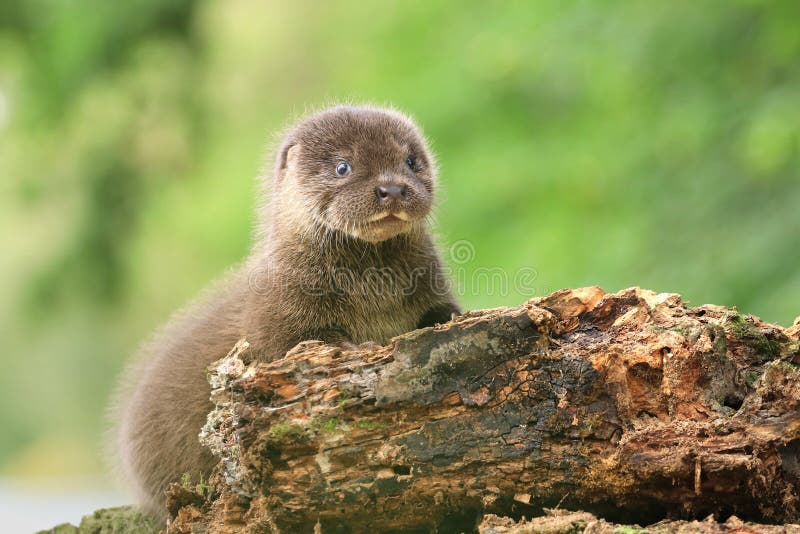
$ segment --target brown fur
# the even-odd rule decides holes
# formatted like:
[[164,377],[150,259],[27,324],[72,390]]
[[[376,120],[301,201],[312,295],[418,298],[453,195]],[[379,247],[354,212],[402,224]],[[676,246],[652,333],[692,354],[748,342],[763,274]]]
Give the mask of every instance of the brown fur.
[[[123,472],[147,511],[164,518],[163,491],[170,482],[179,480],[184,473],[207,476],[215,461],[196,438],[211,407],[205,371],[209,364],[225,355],[241,337],[249,340],[254,357],[264,360],[276,359],[302,339],[320,339],[330,342],[360,343],[370,341],[383,343],[405,331],[447,320],[458,309],[444,279],[438,254],[428,234],[426,220],[430,212],[436,178],[435,162],[423,137],[411,120],[395,111],[369,107],[337,107],[310,116],[288,132],[278,153],[269,201],[269,216],[261,213],[258,237],[249,258],[210,292],[175,317],[142,351],[141,363],[124,379],[117,440]],[[376,188],[391,185],[404,188],[404,197],[385,203]],[[345,177],[337,176],[335,168],[344,160],[353,168]],[[390,221],[369,222],[385,212],[398,216]]]

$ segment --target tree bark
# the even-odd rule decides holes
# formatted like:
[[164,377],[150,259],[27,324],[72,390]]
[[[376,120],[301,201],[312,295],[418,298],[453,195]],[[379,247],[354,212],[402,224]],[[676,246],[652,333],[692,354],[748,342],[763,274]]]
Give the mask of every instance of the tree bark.
[[221,459],[210,486],[174,487],[169,491],[170,533],[206,528],[214,532],[445,532],[474,531],[482,514],[533,517],[554,506],[583,510],[618,522],[648,524],[667,518],[739,517],[772,523],[797,522],[800,436],[800,325],[785,329],[720,306],[686,307],[679,296],[632,288],[612,295],[596,287],[558,292],[517,307],[469,312],[446,324],[405,334],[385,346],[367,345],[351,348],[304,341],[277,362],[252,363],[245,339],[208,371],[215,407],[200,438]]
[[480,534],[574,534],[578,533],[591,534],[800,534],[800,525],[767,525],[744,521],[733,515],[722,524],[709,517],[701,521],[664,520],[645,528],[635,525],[620,525],[600,519],[587,512],[571,512],[563,510],[548,510],[546,514],[528,521],[524,519],[518,522],[506,517],[486,515],[478,528]]

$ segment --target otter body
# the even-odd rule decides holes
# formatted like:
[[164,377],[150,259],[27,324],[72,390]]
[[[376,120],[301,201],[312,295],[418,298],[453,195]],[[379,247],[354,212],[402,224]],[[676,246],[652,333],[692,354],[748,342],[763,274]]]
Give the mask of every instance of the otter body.
[[368,107],[337,107],[312,115],[289,131],[279,151],[269,190],[269,215],[261,215],[258,237],[249,258],[206,295],[177,315],[143,350],[138,364],[123,382],[117,438],[123,473],[148,513],[164,518],[163,493],[169,483],[180,480],[183,475],[207,476],[216,461],[197,439],[211,406],[205,372],[208,365],[226,354],[239,339],[247,338],[253,358],[268,362],[279,357],[302,340],[315,339],[333,343],[387,342],[394,335],[447,320],[459,309],[450,291],[436,249],[428,233],[426,221],[432,205],[436,177],[435,162],[422,135],[410,119],[395,111]]

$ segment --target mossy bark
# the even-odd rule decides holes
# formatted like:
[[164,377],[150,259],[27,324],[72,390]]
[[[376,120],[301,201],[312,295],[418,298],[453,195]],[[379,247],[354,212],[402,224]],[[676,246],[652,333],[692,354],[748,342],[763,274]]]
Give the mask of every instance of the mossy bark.
[[[768,525],[742,521],[733,515],[722,524],[709,517],[701,521],[665,520],[646,527],[635,525],[621,525],[606,521],[586,512],[578,512],[557,509],[545,511],[544,515],[530,519],[515,520],[490,514],[483,517],[477,528],[478,534],[711,534],[800,534],[800,525]],[[37,534],[156,534],[163,531],[134,507],[119,507],[99,510],[84,518],[78,527],[64,524]],[[189,523],[174,523],[170,530],[195,534],[220,532],[214,524],[206,524],[196,521]],[[238,530],[251,533],[269,532],[268,529],[242,527]],[[231,531],[229,526],[222,531]]]
[[470,312],[444,325],[404,334],[385,347],[370,345],[352,349],[306,341],[275,363],[251,363],[245,340],[209,370],[215,406],[200,439],[221,459],[208,499],[173,510],[171,532],[183,532],[195,525],[214,525],[215,531],[321,532],[440,531],[474,530],[483,513],[532,517],[559,503],[623,522],[647,524],[666,517],[700,518],[712,514],[775,522],[798,520],[797,484],[800,479],[800,384],[798,328],[784,329],[720,306],[686,307],[678,295],[655,293],[634,288],[610,295],[597,288],[561,291],[518,307]]
[[144,514],[132,505],[112,508],[98,510],[91,514],[83,517],[79,525],[63,524],[48,530],[41,531],[37,534],[157,534],[161,529],[157,522]]
[[711,517],[701,520],[664,520],[647,527],[636,525],[623,525],[606,521],[586,512],[573,512],[561,510],[548,510],[545,515],[528,520],[515,521],[509,518],[490,515],[484,517],[478,528],[479,534],[659,534],[800,534],[800,525],[768,525],[742,521],[734,515],[723,522],[717,522]]

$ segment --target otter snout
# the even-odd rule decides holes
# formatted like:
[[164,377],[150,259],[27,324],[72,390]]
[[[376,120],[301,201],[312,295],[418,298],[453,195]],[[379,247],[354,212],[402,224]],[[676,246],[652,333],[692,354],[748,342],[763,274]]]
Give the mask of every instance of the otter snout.
[[394,182],[378,186],[375,190],[379,205],[384,208],[388,208],[397,205],[401,205],[408,197],[408,185]]

